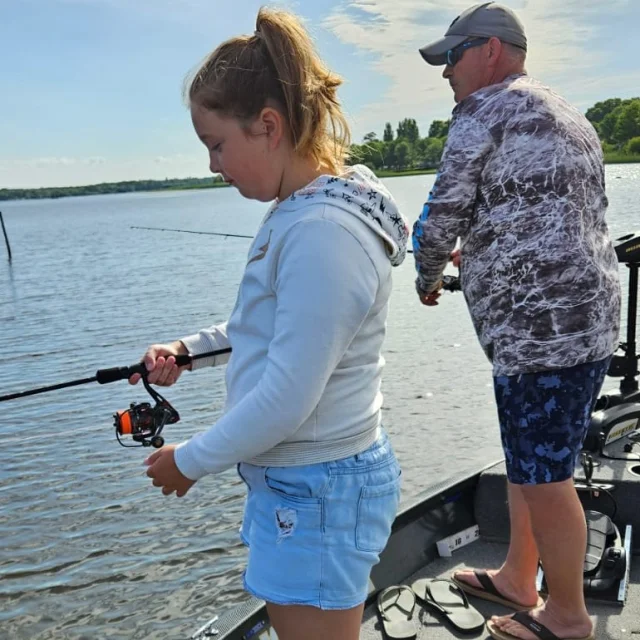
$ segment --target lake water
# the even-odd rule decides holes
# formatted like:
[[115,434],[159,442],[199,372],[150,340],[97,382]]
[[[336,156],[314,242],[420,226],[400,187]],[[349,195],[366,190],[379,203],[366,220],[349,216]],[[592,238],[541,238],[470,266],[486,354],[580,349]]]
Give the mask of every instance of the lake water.
[[[133,402],[150,400],[141,385],[132,388],[125,381],[103,386],[96,383],[1,403],[0,530],[0,639],[143,639],[188,637],[200,624],[245,598],[240,580],[246,553],[238,538],[244,488],[233,470],[201,480],[184,499],[164,498],[144,475],[143,460],[150,450],[121,448],[115,440],[112,414]],[[243,200],[232,188],[197,191],[134,194],[1,203],[13,251],[11,268],[0,242],[0,394],[91,376],[100,368],[134,364],[151,342],[172,340],[228,318],[245,262],[249,240],[130,229],[131,225],[253,234],[264,212],[264,205]],[[501,455],[493,400],[490,367],[478,345],[461,294],[445,294],[435,309],[420,305],[414,292],[414,262],[411,255],[396,271],[385,351],[384,418],[405,473],[404,505],[416,498],[427,486],[495,460]],[[168,442],[178,442],[213,424],[224,403],[223,366],[186,375],[164,394],[180,412],[182,422],[164,429]],[[613,238],[640,227],[640,165],[607,166],[610,228]],[[433,182],[433,175],[388,179],[386,181],[412,224]]]

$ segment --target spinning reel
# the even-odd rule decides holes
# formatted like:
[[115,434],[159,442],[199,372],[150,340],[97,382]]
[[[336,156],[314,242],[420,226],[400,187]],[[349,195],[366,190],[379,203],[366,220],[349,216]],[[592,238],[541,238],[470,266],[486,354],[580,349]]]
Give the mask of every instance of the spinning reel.
[[[156,403],[153,408],[149,402],[131,403],[129,409],[119,410],[113,415],[117,441],[124,447],[148,447],[161,448],[164,444],[164,439],[160,434],[166,424],[173,424],[179,421],[180,417],[176,409],[159,393],[149,386],[146,373],[141,374],[144,387]],[[120,438],[123,436],[130,436],[132,440],[139,444],[127,444]]]
[[441,279],[442,283],[442,289],[446,291],[453,292],[461,291],[461,285],[459,277],[450,275],[443,275]]

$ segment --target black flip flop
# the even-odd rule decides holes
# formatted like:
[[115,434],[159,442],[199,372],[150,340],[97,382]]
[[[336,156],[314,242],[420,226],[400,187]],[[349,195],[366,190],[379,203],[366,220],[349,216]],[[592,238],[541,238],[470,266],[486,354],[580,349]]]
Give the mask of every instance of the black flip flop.
[[452,576],[452,581],[462,589],[466,593],[482,599],[494,602],[517,611],[527,611],[542,605],[545,602],[539,596],[537,604],[531,605],[525,605],[513,601],[507,598],[497,590],[489,574],[483,570],[474,570],[475,577],[482,586],[476,587],[463,580],[457,578],[455,572]]
[[443,579],[420,579],[412,584],[412,588],[418,599],[444,616],[455,629],[464,633],[473,633],[485,627],[485,618],[469,602],[465,594],[460,587],[451,580]]
[[377,600],[377,606],[381,617],[384,630],[390,640],[408,640],[416,638],[417,630],[412,621],[413,614],[416,603],[416,597],[412,589],[404,585],[390,587],[379,593]]
[[[543,625],[532,618],[528,612],[518,612],[512,616],[513,620],[517,622],[530,631],[541,640],[561,640],[558,636],[553,633]],[[494,640],[519,640],[516,636],[500,630],[492,621],[487,621],[487,629]],[[575,638],[570,640],[595,640],[595,635],[592,633],[582,638]]]

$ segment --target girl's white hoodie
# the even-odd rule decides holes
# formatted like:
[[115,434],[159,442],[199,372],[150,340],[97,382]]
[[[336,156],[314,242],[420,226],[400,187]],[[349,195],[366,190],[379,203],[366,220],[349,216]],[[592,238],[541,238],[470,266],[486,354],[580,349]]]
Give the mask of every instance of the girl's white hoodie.
[[232,355],[194,361],[193,368],[226,362],[227,400],[223,416],[206,431],[179,445],[174,456],[181,473],[194,481],[207,474],[219,472],[241,461],[266,466],[285,466],[317,463],[354,455],[371,446],[378,434],[382,401],[380,386],[384,360],[381,354],[392,282],[391,269],[404,260],[409,229],[387,189],[368,168],[357,164],[341,176],[322,176],[269,209],[251,246],[233,313],[228,322],[199,332],[182,340],[192,355],[232,346]]

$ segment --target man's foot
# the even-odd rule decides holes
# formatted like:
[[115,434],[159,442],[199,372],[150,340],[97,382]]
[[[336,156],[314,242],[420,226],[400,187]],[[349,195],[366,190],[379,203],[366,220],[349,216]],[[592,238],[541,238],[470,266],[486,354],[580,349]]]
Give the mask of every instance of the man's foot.
[[501,599],[507,602],[503,604],[512,603],[523,609],[530,609],[542,605],[544,601],[538,595],[535,585],[535,580],[520,583],[512,579],[502,570],[491,570],[483,571],[470,569],[458,571],[453,574],[453,578],[462,588],[469,587],[476,592],[467,591],[473,595],[483,597],[479,592],[485,592],[490,595],[492,591],[482,584],[477,574],[486,574]]
[[[581,640],[593,637],[593,624],[589,617],[583,618],[562,618],[547,609],[546,604],[531,610],[526,613],[532,619],[545,627],[560,640]],[[489,625],[509,635],[522,640],[540,640],[541,635],[533,632],[509,616],[493,616]]]

